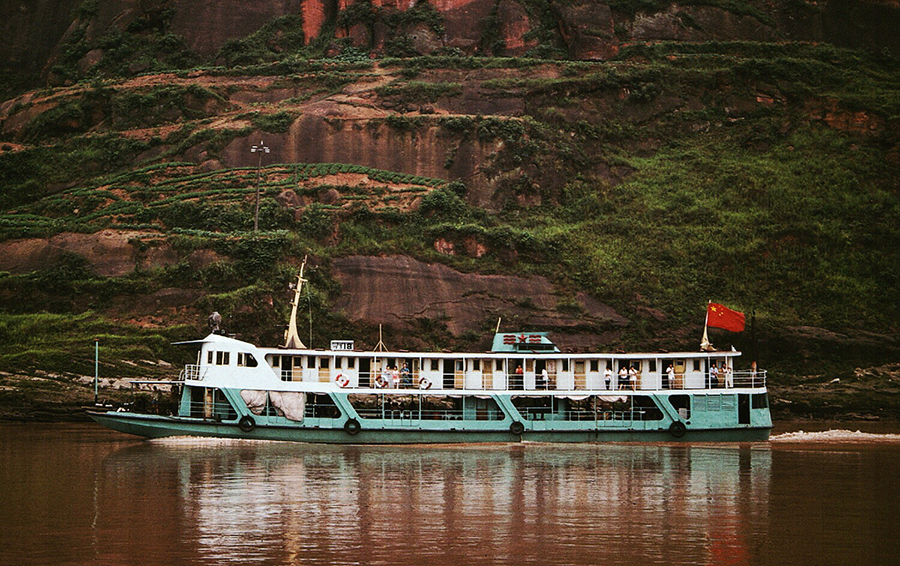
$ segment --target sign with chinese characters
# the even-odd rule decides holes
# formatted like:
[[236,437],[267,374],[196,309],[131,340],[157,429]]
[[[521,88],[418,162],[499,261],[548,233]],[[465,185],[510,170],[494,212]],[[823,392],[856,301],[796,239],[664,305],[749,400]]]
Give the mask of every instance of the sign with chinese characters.
[[330,349],[333,351],[354,351],[354,341],[350,340],[332,340],[330,343]]

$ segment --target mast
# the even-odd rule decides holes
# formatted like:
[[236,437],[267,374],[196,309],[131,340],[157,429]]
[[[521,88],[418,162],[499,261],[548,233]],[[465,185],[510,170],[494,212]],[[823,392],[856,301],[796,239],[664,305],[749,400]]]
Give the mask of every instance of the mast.
[[297,329],[297,312],[303,283],[308,280],[303,279],[303,275],[307,261],[307,256],[305,256],[301,266],[296,285],[294,297],[291,303],[292,307],[289,326],[285,334],[285,343],[283,347],[293,349],[303,349],[305,346],[300,339]]

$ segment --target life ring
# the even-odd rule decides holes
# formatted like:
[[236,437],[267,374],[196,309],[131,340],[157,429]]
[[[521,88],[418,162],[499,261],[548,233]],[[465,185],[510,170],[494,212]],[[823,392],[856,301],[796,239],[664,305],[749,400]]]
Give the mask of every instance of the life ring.
[[669,432],[673,437],[677,438],[681,438],[685,435],[687,431],[686,427],[684,423],[680,421],[674,421],[669,427]]
[[432,383],[429,379],[425,377],[421,377],[419,380],[419,389],[423,390],[427,390],[431,388],[432,387]]
[[350,418],[345,422],[343,427],[346,433],[352,436],[357,435],[361,430],[361,426],[358,420],[354,418]]
[[511,433],[517,435],[521,435],[525,432],[525,427],[523,423],[519,421],[514,421],[509,428]]
[[336,376],[334,380],[337,385],[342,388],[346,387],[350,384],[350,380],[341,373]]
[[248,433],[255,429],[256,424],[254,419],[248,415],[244,415],[239,421],[238,425],[241,431]]
[[378,375],[375,379],[375,388],[385,388],[388,384],[388,382],[386,378],[382,375]]

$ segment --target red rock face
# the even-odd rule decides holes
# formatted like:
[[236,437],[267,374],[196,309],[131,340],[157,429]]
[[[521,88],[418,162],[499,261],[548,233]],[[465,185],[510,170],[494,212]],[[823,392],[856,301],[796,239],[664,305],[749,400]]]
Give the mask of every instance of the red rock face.
[[326,2],[306,0],[301,7],[301,12],[303,19],[303,31],[307,42],[311,41],[319,36],[322,28],[327,20]]
[[[275,18],[301,12],[301,4],[308,4],[311,11],[320,11],[324,16],[326,3],[321,0],[267,0],[263,2],[247,2],[243,0],[219,0],[215,2],[183,1],[175,3],[176,10],[172,23],[172,31],[185,37],[190,48],[205,56],[210,56],[216,53],[227,40],[248,36]],[[317,4],[321,8],[313,8]]]
[[535,47],[538,43],[533,39],[527,40],[523,37],[532,29],[531,21],[525,9],[519,4],[511,0],[499,0],[497,11],[497,15],[500,22],[501,33],[505,44],[505,55],[518,56]]
[[333,260],[332,273],[341,284],[343,292],[337,306],[352,320],[375,324],[383,323],[397,327],[403,327],[422,317],[440,319],[445,317],[450,332],[457,335],[479,327],[486,319],[496,323],[496,312],[515,313],[524,325],[530,324],[556,328],[564,332],[588,320],[617,327],[628,321],[609,308],[583,295],[575,298],[586,312],[583,316],[564,315],[557,310],[557,299],[553,285],[544,277],[525,277],[463,273],[441,264],[427,264],[405,256],[376,257],[372,256],[351,256]]
[[588,1],[578,3],[556,2],[552,3],[560,21],[560,29],[565,40],[571,57],[577,59],[588,59],[605,60],[618,53],[618,40],[615,35],[613,18],[609,6]]

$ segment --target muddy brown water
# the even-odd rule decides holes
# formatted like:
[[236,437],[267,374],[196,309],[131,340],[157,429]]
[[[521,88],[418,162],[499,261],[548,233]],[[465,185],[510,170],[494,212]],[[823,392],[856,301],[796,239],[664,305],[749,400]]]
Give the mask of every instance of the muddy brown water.
[[343,447],[266,442],[189,439],[143,441],[89,424],[1,424],[0,429],[0,565],[91,564],[383,564],[387,565],[544,564],[800,564],[897,564],[895,545],[900,538],[900,436],[898,427],[880,427],[870,435],[846,424],[814,425],[823,432],[799,432],[796,423],[767,443],[715,445],[644,444],[567,446],[542,444],[471,446]]

